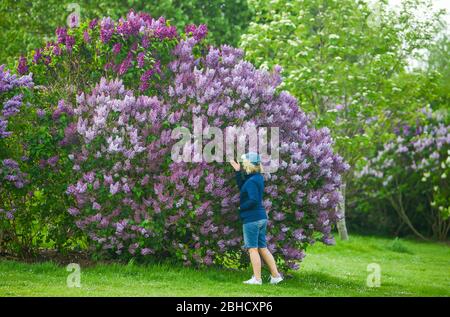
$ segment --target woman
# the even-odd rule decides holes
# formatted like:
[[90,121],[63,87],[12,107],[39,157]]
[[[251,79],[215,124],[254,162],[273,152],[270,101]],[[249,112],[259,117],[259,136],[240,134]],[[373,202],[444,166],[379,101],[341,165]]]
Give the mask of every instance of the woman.
[[248,249],[253,270],[253,277],[243,283],[249,284],[262,285],[261,274],[261,261],[260,254],[268,266],[271,273],[270,284],[277,284],[283,280],[277,269],[273,256],[267,248],[266,241],[267,214],[263,205],[264,179],[262,175],[262,169],[260,157],[257,153],[250,153],[242,155],[242,162],[244,173],[242,173],[240,164],[233,160],[230,163],[236,171],[236,178],[240,193],[240,217],[243,222],[244,247]]

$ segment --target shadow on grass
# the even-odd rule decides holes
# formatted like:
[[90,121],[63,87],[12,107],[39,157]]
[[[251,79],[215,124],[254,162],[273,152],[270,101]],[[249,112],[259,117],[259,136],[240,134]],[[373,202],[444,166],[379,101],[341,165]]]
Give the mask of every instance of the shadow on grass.
[[[331,275],[327,273],[321,272],[300,271],[286,276],[284,282],[279,285],[290,288],[315,289],[334,289],[341,288],[349,290],[362,290],[366,289],[365,280],[358,281],[353,278],[345,278]],[[236,270],[234,271],[222,269],[202,269],[198,271],[202,273],[203,277],[215,282],[229,284],[242,284],[243,280],[247,279],[252,275],[251,270]],[[270,272],[263,270],[262,275],[263,280],[266,284],[270,276]]]
[[365,288],[365,281],[356,281],[349,278],[344,278],[331,275],[327,273],[319,272],[300,272],[294,276],[291,280],[294,285],[298,285],[304,287],[315,288],[320,287],[331,288],[335,288],[358,289]]

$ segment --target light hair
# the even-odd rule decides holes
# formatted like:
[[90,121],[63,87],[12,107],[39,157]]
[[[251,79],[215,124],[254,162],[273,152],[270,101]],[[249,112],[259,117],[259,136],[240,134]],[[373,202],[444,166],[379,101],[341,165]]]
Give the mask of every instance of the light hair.
[[260,165],[256,165],[252,163],[248,160],[247,159],[243,159],[242,164],[244,170],[246,174],[255,173],[261,173],[263,172],[263,168],[261,164]]

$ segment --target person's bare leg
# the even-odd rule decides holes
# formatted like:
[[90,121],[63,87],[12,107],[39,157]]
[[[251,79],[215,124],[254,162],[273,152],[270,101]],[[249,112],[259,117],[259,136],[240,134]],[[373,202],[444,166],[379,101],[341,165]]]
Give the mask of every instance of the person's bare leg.
[[250,248],[249,251],[250,258],[253,270],[254,275],[256,279],[261,280],[261,259],[258,250],[258,248]]
[[268,249],[266,248],[258,248],[259,252],[261,255],[264,261],[268,266],[271,273],[272,277],[278,277],[279,275],[275,261],[272,255]]

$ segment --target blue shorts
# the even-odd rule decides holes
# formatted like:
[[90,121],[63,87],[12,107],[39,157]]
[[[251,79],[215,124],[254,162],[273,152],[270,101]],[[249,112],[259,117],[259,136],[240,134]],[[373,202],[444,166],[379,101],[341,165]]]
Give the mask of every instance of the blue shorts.
[[262,219],[256,221],[243,224],[243,228],[244,242],[245,243],[244,248],[267,248],[266,239],[266,235],[267,219]]

